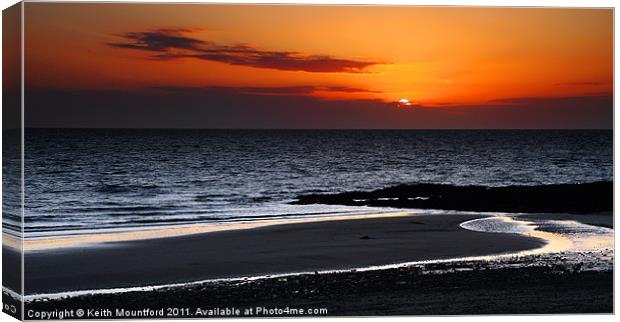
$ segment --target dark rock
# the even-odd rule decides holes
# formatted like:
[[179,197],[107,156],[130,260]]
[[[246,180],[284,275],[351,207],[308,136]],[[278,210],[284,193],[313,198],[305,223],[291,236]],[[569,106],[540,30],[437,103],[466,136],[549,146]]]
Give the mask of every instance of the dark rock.
[[512,186],[498,187],[476,186],[458,186],[442,184],[422,184],[402,185],[366,192],[362,191],[333,194],[313,194],[299,196],[295,204],[316,204],[361,205],[384,207],[473,211],[492,211],[533,213],[537,212],[556,213],[566,212],[573,213],[580,213],[610,211],[613,207],[613,182],[609,181],[575,184],[561,184],[530,186]]

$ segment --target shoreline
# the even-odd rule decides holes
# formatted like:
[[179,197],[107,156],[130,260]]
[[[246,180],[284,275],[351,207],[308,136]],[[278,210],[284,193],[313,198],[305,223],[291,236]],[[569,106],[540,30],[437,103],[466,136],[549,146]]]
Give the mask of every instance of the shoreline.
[[[251,276],[262,276],[319,271],[329,271],[407,263],[418,261],[447,259],[510,253],[540,248],[547,243],[540,239],[516,234],[467,231],[459,226],[464,221],[484,217],[480,215],[416,215],[350,220],[341,220],[275,225],[251,229],[235,230],[162,238],[108,243],[99,247],[67,248],[41,252],[26,253],[26,261],[30,261],[27,272],[26,295],[105,289],[140,287],[146,285],[160,285]],[[60,266],[64,268],[61,274],[54,268]],[[72,290],[66,289],[66,285],[72,285]]]
[[[279,217],[272,219],[247,220],[173,225],[154,226],[96,230],[92,233],[78,233],[45,237],[38,237],[23,240],[13,235],[2,232],[2,246],[11,251],[43,251],[63,248],[84,247],[95,247],[100,244],[115,242],[173,237],[224,231],[250,229],[279,225],[331,221],[426,215],[473,215],[483,217],[490,217],[497,216],[498,212],[482,212],[428,209],[412,209],[408,211],[398,211],[399,209],[387,209],[376,208],[375,212],[331,215],[319,215],[291,217]],[[543,219],[572,220],[590,225],[613,229],[613,213],[605,211],[601,212],[583,214],[525,213],[506,213],[500,212],[503,215],[529,219]]]
[[177,237],[207,233],[251,229],[279,225],[332,221],[413,216],[418,214],[410,212],[386,212],[377,213],[329,215],[306,216],[272,219],[264,219],[247,221],[235,221],[191,224],[187,225],[155,226],[112,230],[108,232],[87,234],[82,233],[22,240],[11,235],[3,233],[3,246],[14,251],[40,251],[55,250],[64,248],[93,247],[107,243]]

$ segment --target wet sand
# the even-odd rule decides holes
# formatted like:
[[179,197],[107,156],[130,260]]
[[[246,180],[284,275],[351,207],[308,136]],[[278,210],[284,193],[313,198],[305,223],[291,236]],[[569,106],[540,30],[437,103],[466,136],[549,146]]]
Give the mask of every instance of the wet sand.
[[586,224],[590,225],[603,227],[608,228],[613,228],[614,222],[613,213],[609,212],[598,212],[600,213],[576,214],[527,214],[518,216],[521,218],[533,219],[550,220],[571,220],[580,222]]
[[25,257],[26,267],[26,294],[53,293],[65,291],[155,285],[219,278],[363,267],[421,260],[485,255],[519,251],[539,247],[543,244],[542,240],[513,234],[473,232],[458,227],[461,222],[481,217],[474,215],[417,215],[411,216],[331,221],[279,225],[250,229],[216,232],[175,237],[106,243],[96,246],[65,248],[27,253]]

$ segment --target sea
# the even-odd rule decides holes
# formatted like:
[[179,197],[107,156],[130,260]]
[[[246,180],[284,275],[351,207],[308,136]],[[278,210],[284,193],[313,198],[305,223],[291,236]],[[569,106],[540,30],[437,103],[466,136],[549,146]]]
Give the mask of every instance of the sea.
[[[86,234],[123,229],[260,220],[278,218],[369,213],[377,210],[372,208],[328,205],[291,205],[298,195],[372,190],[402,184],[427,183],[498,186],[578,183],[613,180],[613,132],[609,130],[223,130],[105,129],[25,129],[24,167],[24,236],[30,238]],[[21,218],[14,216],[4,216],[4,231],[17,227]]]

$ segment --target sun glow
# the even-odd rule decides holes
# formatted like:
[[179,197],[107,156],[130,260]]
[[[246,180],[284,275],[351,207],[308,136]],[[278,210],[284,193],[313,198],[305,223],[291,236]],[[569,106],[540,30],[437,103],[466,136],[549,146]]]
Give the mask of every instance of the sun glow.
[[398,106],[401,107],[411,106],[413,104],[408,100],[410,99],[405,98],[401,98],[398,102]]

